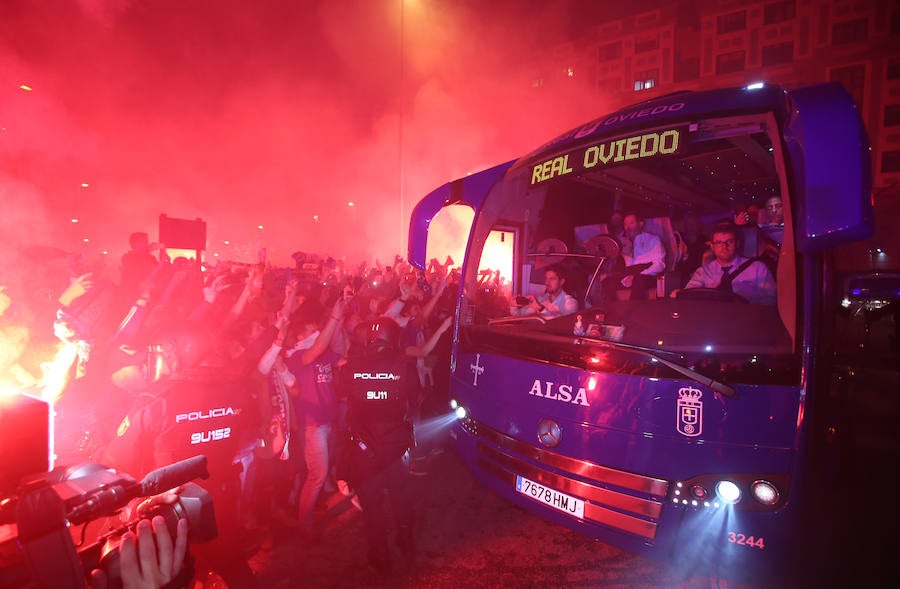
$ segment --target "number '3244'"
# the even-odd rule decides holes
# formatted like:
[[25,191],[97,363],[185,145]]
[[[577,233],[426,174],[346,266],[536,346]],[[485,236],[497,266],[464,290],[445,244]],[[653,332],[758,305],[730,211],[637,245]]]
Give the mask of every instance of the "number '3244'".
[[760,549],[764,549],[765,547],[763,537],[746,536],[745,534],[733,532],[728,532],[728,542],[743,546],[747,546]]

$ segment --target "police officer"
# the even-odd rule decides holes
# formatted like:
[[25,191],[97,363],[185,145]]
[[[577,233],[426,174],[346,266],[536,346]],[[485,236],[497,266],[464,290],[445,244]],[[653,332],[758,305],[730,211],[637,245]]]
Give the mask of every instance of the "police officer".
[[147,382],[146,390],[120,424],[113,440],[103,453],[101,462],[132,475],[138,480],[152,469],[197,455],[207,455],[210,478],[202,484],[213,497],[219,536],[211,544],[196,547],[198,562],[220,574],[231,588],[254,587],[253,575],[240,548],[237,510],[240,494],[239,466],[234,463],[240,445],[255,428],[252,418],[249,375],[230,372],[213,352],[212,341],[200,328],[182,325],[164,325],[150,334],[144,370]]
[[[346,367],[348,390],[348,422],[351,435],[348,467],[352,482],[357,491],[362,508],[370,564],[381,573],[388,573],[391,567],[389,541],[392,528],[396,529],[396,541],[406,559],[413,557],[411,502],[409,496],[408,469],[403,460],[412,443],[412,426],[408,419],[410,379],[416,376],[408,373],[408,365],[404,351],[399,349],[400,328],[391,318],[381,317],[362,327],[366,330],[365,344],[352,352]],[[390,502],[389,510],[385,500]]]

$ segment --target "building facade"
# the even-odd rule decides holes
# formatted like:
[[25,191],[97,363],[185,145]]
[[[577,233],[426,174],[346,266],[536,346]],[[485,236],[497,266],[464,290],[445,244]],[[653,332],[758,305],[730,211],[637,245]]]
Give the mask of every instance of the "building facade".
[[[900,214],[900,0],[683,0],[661,4],[661,8],[594,25],[588,35],[542,53],[525,66],[535,91],[565,83],[576,83],[595,92],[614,108],[676,91],[764,82],[790,86],[827,81],[841,82],[852,95],[866,123],[871,144],[876,208],[876,237],[852,257],[864,257],[874,269],[900,268],[900,245],[894,225]],[[877,260],[871,256],[876,248],[882,251]]]

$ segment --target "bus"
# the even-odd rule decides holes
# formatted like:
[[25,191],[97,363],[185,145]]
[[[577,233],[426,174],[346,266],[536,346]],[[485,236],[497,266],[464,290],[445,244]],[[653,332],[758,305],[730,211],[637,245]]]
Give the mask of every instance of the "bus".
[[[437,213],[449,205],[468,205],[474,214],[460,276],[451,359],[450,406],[457,416],[450,433],[453,447],[474,477],[493,491],[533,513],[623,550],[713,573],[783,572],[796,559],[794,549],[810,540],[803,514],[827,482],[817,479],[832,457],[823,453],[831,423],[830,328],[839,298],[834,281],[834,248],[869,237],[873,230],[870,153],[865,127],[850,95],[837,83],[789,88],[765,84],[663,95],[602,116],[557,137],[523,157],[442,185],[418,202],[409,225],[409,261],[424,270],[429,226]],[[751,299],[725,287],[686,288],[700,265],[718,260],[709,247],[714,231],[731,227],[737,255],[766,265],[772,283],[768,299]],[[578,310],[560,315],[515,313],[517,306],[546,291],[551,267],[559,273]],[[638,259],[635,232],[623,232],[621,222],[631,214],[630,224],[664,247],[664,268],[646,274],[647,264],[627,264]],[[774,198],[782,210],[773,220],[762,207]],[[640,274],[646,289],[627,288],[626,277]]]

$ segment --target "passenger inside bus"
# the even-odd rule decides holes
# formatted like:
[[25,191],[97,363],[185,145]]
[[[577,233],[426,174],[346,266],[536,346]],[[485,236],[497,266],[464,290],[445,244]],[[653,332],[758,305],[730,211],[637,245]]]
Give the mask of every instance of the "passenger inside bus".
[[[773,195],[766,199],[764,209],[759,210],[759,215],[736,215],[735,218],[745,238],[745,243],[754,246],[752,250],[745,246],[744,251],[750,251],[749,256],[757,256],[773,274],[775,274],[780,247],[783,240],[784,222],[783,201],[781,195]],[[760,208],[752,203],[748,208],[753,207]]]
[[668,218],[644,219],[642,215],[631,211],[623,217],[624,232],[616,236],[621,244],[621,253],[620,264],[602,281],[603,299],[607,301],[646,298],[657,291],[657,278],[674,267],[676,250],[674,234]]
[[621,238],[622,246],[621,256],[624,263],[619,272],[613,273],[603,281],[604,300],[616,300],[619,291],[631,291],[622,298],[646,298],[648,292],[656,289],[656,277],[666,270],[666,251],[659,236],[644,230],[644,219],[640,214],[629,212],[623,218],[624,232]]
[[572,314],[578,311],[578,301],[564,289],[566,282],[566,273],[560,265],[548,266],[544,271],[545,277],[545,292],[536,296],[532,295],[514,297],[510,306],[510,315],[520,316],[538,315],[546,319],[550,319]]
[[710,242],[714,258],[704,263],[695,271],[682,290],[673,291],[672,296],[686,299],[727,300],[743,300],[756,304],[774,305],[776,301],[776,288],[773,276],[765,264],[755,258],[749,258],[737,253],[741,247],[740,234],[738,227],[730,223],[719,223],[713,230]]
[[760,258],[774,274],[783,240],[784,228],[784,219],[783,202],[780,195],[775,195],[768,198],[765,204],[766,219],[764,223],[760,224],[760,229],[762,236],[763,247],[761,249]]

